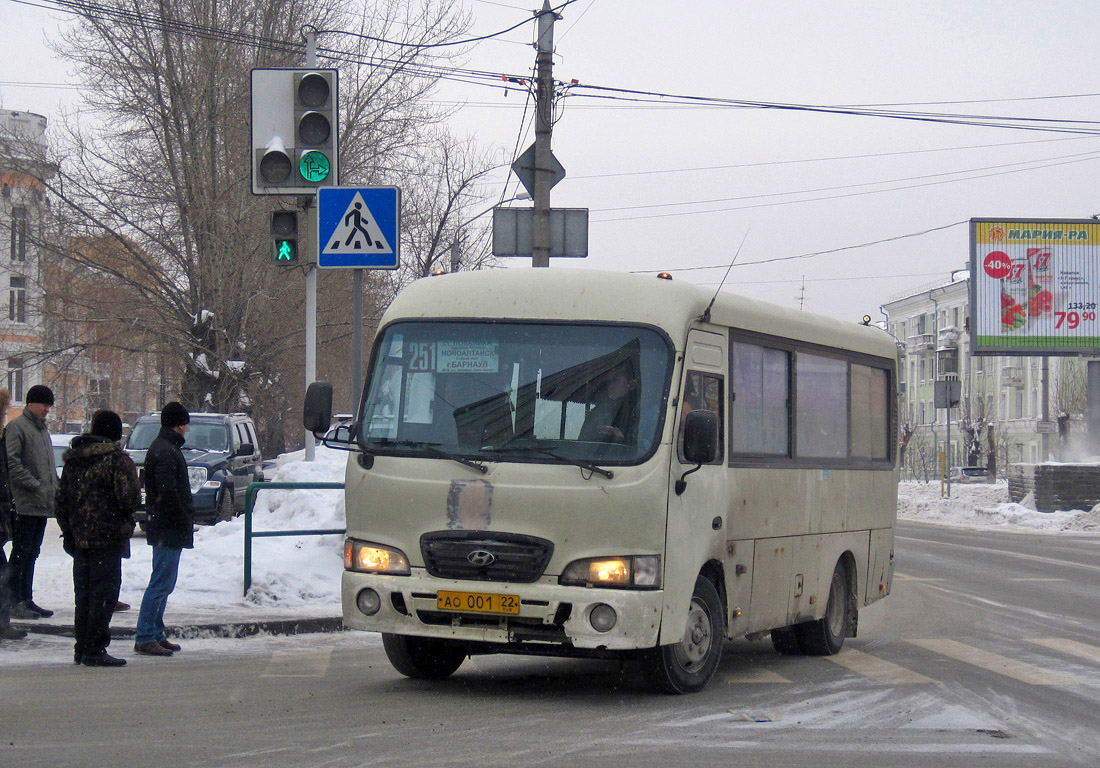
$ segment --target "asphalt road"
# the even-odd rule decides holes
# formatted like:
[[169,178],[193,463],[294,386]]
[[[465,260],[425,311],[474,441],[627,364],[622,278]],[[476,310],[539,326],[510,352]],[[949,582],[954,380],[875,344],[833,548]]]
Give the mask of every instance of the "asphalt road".
[[32,636],[40,663],[7,663],[9,647],[0,648],[0,766],[258,766],[269,768],[317,766],[657,766],[708,765],[767,766],[1097,766],[1100,757],[1100,537],[994,534],[904,524],[899,527],[897,580],[890,598],[860,613],[860,637],[848,641],[841,655],[825,658],[780,657],[767,642],[730,641],[715,681],[701,694],[671,698],[648,693],[637,669],[606,662],[483,656],[467,661],[451,680],[433,683],[406,680],[389,667],[377,636],[364,633],[194,641],[172,659],[135,658],[128,647],[116,648],[132,662],[121,670],[72,667],[68,639]]

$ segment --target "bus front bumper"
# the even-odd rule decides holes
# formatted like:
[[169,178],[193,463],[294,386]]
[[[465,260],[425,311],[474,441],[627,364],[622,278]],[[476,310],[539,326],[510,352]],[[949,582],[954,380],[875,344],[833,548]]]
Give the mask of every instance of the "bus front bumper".
[[[353,629],[499,645],[501,651],[537,651],[568,656],[571,651],[622,651],[651,648],[658,643],[664,593],[660,590],[641,591],[560,586],[554,576],[529,584],[510,584],[439,579],[430,576],[422,569],[413,569],[411,576],[390,576],[344,571],[342,578],[342,605],[344,626]],[[500,603],[500,595],[518,598],[518,613],[507,613],[441,609],[438,598],[440,591],[473,595],[465,604],[476,604],[480,601]],[[371,615],[366,615],[360,605],[369,610],[378,609]],[[376,598],[363,590],[374,590]]]

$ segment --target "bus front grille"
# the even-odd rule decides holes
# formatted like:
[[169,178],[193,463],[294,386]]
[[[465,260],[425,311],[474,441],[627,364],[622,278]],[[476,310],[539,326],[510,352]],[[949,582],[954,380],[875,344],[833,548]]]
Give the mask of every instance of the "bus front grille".
[[442,578],[483,581],[530,583],[539,579],[553,555],[553,543],[547,540],[526,535],[481,531],[436,531],[421,536],[421,550],[426,568],[432,576]]

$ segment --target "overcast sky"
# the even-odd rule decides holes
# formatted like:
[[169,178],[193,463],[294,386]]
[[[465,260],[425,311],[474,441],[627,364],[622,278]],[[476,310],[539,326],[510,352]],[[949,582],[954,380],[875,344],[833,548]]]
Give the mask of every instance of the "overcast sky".
[[[553,149],[568,175],[552,192],[552,206],[591,209],[590,256],[586,261],[556,260],[553,265],[619,270],[675,270],[676,278],[717,287],[742,240],[744,245],[724,289],[855,321],[866,312],[879,319],[879,306],[893,295],[942,278],[968,262],[968,228],[961,223],[973,217],[1086,218],[1100,212],[1094,180],[1100,167],[1100,136],[959,125],[786,110],[619,102],[587,97],[609,92],[576,87],[560,102]],[[1096,31],[1100,26],[1100,2],[1064,0],[912,0],[903,4],[840,0],[774,3],[698,0],[688,3],[577,0],[564,9],[556,28],[555,79],[589,86],[772,103],[837,106],[889,104],[895,110],[1069,121],[1100,121],[1100,84],[1096,84]],[[42,40],[55,32],[61,14],[7,0],[0,0],[0,107],[56,116],[59,102],[72,103],[77,91],[40,85],[68,82],[65,65],[53,60]],[[522,133],[525,98],[520,90],[443,81],[439,100],[465,103],[452,125],[509,154],[532,143],[533,132]],[[465,67],[509,74],[529,74],[534,62],[531,24],[472,48]],[[491,34],[529,17],[542,0],[464,0],[474,19],[471,36]],[[501,170],[490,193],[498,197],[515,195],[515,179]]]

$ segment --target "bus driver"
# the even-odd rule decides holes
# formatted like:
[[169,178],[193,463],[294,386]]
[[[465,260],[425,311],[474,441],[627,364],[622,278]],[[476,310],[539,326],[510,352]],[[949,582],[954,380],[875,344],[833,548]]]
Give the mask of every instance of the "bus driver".
[[587,413],[579,434],[579,441],[626,443],[631,441],[637,420],[637,398],[635,393],[638,385],[637,379],[632,376],[625,367],[619,367],[613,370],[607,382],[601,390],[591,410]]

